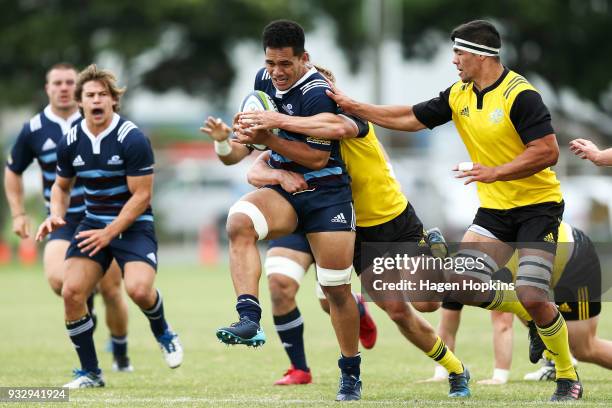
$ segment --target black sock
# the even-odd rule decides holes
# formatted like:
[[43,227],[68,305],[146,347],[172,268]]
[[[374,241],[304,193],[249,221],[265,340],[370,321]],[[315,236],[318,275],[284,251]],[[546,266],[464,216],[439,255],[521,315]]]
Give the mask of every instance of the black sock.
[[279,316],[273,316],[275,327],[284,348],[294,368],[305,371],[309,371],[306,361],[303,337],[304,328],[303,319],[297,306],[294,310],[285,315]]
[[248,317],[252,321],[259,324],[261,317],[261,308],[259,304],[258,298],[252,295],[245,294],[238,296],[237,300],[236,309],[240,317]]
[[95,332],[95,330],[97,326],[97,316],[95,312],[94,301],[94,299],[95,293],[93,293],[88,297],[86,302],[89,314],[91,317],[93,321],[93,329]]
[[118,357],[123,357],[127,356],[127,335],[123,336],[117,336],[111,335],[112,349],[113,355],[116,359]]
[[66,328],[70,338],[77,352],[81,365],[81,369],[88,372],[93,372],[97,374],[101,372],[98,365],[98,361],[93,340],[93,320],[89,314],[76,321],[66,323]]
[[141,309],[145,315],[149,320],[150,326],[153,333],[156,338],[164,334],[168,327],[164,314],[163,302],[161,294],[157,289],[157,298],[154,306],[147,310]]
[[338,365],[342,372],[359,378],[360,374],[360,365],[361,361],[360,352],[356,356],[350,357],[344,357],[342,354],[338,361]]

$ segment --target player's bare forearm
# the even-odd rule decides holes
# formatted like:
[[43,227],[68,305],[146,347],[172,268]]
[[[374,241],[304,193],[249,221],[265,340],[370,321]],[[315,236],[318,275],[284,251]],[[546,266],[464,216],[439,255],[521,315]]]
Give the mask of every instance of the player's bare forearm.
[[65,216],[70,203],[70,193],[76,179],[77,178],[66,178],[58,175],[51,189],[50,206],[50,215],[62,218]]
[[247,182],[257,188],[267,185],[273,185],[280,184],[279,172],[283,170],[272,169],[267,163],[269,156],[269,151],[266,151],[258,157],[249,170],[247,174]]
[[132,195],[125,204],[115,220],[105,228],[113,238],[116,237],[132,225],[140,215],[142,215],[148,207],[152,198],[153,182],[153,174],[142,176],[127,176],[128,188]]
[[599,152],[597,156],[592,162],[598,166],[612,166],[612,148],[608,148]]
[[340,140],[342,139],[356,137],[358,133],[357,125],[349,119],[336,114],[328,113],[322,113],[308,117],[293,116],[281,114],[278,128],[297,133],[304,134],[314,137],[331,140]]
[[300,141],[293,141],[282,138],[275,135],[273,135],[267,139],[266,144],[270,149],[295,162],[303,166],[313,170],[319,170],[325,167],[330,157],[330,152],[322,150],[315,149]]
[[346,111],[366,121],[368,121],[385,128],[389,129],[413,132],[426,128],[416,117],[411,106],[407,105],[376,105],[358,102],[354,102]]
[[5,167],[4,182],[5,191],[12,217],[15,217],[25,215],[24,196],[23,181],[21,175],[15,173],[7,167],[6,169]]
[[519,155],[513,160],[496,168],[497,178],[498,181],[506,181],[524,178],[532,175],[556,164],[559,156],[559,149],[557,144],[555,135],[551,134],[527,144],[524,152]]
[[247,156],[250,154],[250,150],[244,145],[234,141],[230,140],[229,142],[232,148],[231,153],[225,156],[217,154],[218,157],[223,164],[227,165],[231,165],[236,164],[243,160]]

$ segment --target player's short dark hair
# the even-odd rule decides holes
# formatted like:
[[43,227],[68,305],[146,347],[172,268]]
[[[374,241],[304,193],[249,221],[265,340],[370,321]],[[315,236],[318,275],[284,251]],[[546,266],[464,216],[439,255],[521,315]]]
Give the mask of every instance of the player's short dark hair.
[[478,44],[484,45],[490,47],[497,48],[501,48],[501,38],[499,33],[493,24],[485,20],[474,20],[460,25],[452,31],[450,37],[453,42],[457,38],[458,38]]
[[294,55],[301,56],[305,51],[305,36],[303,28],[296,22],[288,20],[275,20],[268,24],[264,29],[262,36],[262,43],[264,51],[268,48],[273,48],[277,49],[287,47],[292,47]]
[[72,70],[76,73],[78,73],[78,71],[76,67],[72,64],[67,62],[60,62],[53,65],[47,70],[45,75],[46,81],[47,83],[49,80],[49,76],[50,72],[56,69],[63,70]]
[[[112,109],[117,113],[120,109],[120,102],[121,96],[125,93],[126,88],[120,88],[117,84],[116,76],[109,70],[99,69],[96,64],[92,64],[80,72],[77,81],[75,92],[75,98],[77,102],[82,102],[82,94],[84,85],[88,82],[95,81],[102,83],[108,90],[112,97],[117,102]],[[82,109],[81,112],[83,114]]]

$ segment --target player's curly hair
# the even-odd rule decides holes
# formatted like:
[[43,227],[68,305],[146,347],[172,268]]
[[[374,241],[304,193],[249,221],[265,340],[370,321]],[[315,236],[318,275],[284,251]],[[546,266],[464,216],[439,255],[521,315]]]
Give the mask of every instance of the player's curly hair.
[[322,66],[315,64],[314,63],[313,67],[326,78],[334,85],[336,81],[335,76],[332,71]]
[[92,64],[80,72],[77,81],[75,92],[75,98],[77,102],[82,102],[82,94],[85,83],[93,81],[97,81],[103,84],[109,91],[113,99],[117,102],[112,109],[116,112],[119,112],[120,108],[120,102],[121,96],[125,93],[126,89],[125,87],[121,88],[117,85],[117,81],[115,76],[111,71],[98,68],[96,64]]
[[305,36],[303,28],[296,22],[288,20],[275,20],[268,24],[264,29],[262,36],[262,43],[264,51],[268,48],[276,48],[292,47],[295,56],[301,56],[305,51]]

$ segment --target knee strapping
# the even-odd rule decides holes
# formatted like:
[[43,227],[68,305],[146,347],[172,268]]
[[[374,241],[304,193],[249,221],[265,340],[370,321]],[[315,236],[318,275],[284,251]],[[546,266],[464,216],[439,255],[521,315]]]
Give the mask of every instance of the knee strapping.
[[265,239],[268,233],[268,225],[264,215],[259,208],[252,203],[242,200],[237,202],[229,208],[228,219],[232,215],[236,213],[241,213],[249,217],[253,224],[255,230],[258,236],[258,240],[262,240]]
[[348,284],[350,283],[352,270],[352,265],[345,269],[338,270],[323,268],[316,264],[317,276],[317,280],[321,286],[338,286]]
[[489,282],[493,273],[498,269],[497,263],[487,254],[481,251],[470,249],[462,249],[455,255],[454,260],[455,270],[460,274],[472,277],[484,282]]
[[264,265],[266,276],[273,274],[280,274],[288,277],[294,280],[299,284],[301,283],[306,271],[300,264],[284,256],[272,256],[266,258]]
[[551,276],[553,267],[552,262],[540,256],[528,255],[526,256],[520,257],[516,281],[516,286],[532,286],[547,291],[549,290]]

